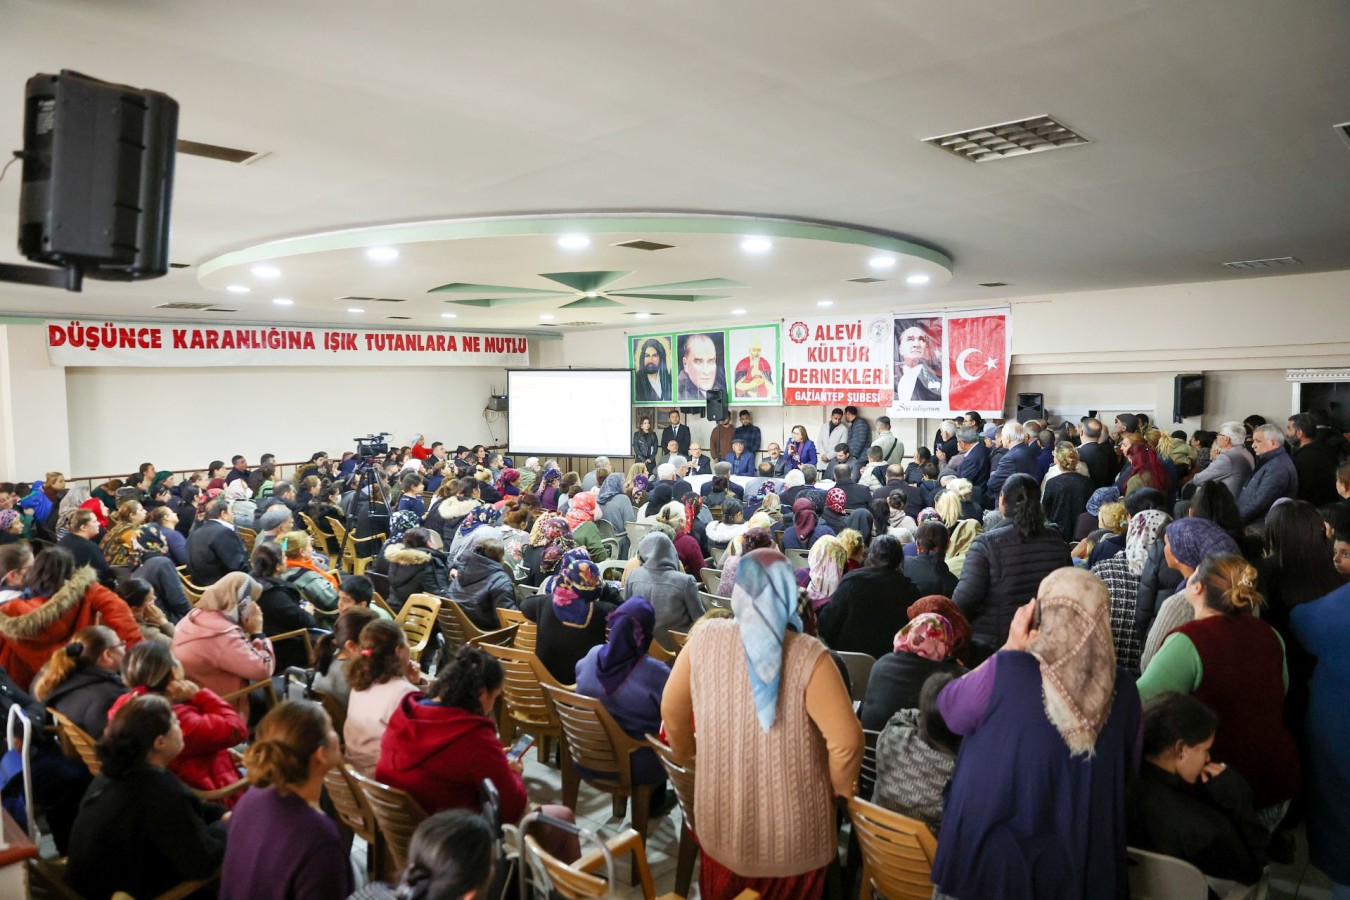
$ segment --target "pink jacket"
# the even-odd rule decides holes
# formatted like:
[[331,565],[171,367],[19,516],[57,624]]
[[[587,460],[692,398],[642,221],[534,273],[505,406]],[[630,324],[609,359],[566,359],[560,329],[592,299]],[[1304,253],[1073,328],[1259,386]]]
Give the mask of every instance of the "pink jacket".
[[[274,652],[270,641],[263,636],[250,642],[244,630],[218,611],[198,608],[192,610],[176,624],[172,647],[175,656],[183,666],[187,678],[223,697],[251,683],[272,676],[274,667]],[[247,697],[240,697],[232,703],[241,716],[247,716]]]

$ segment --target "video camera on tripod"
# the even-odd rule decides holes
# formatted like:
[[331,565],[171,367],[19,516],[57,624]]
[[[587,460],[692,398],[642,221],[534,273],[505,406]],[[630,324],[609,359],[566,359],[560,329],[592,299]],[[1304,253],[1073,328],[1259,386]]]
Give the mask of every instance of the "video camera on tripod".
[[357,445],[356,456],[360,459],[368,459],[378,456],[386,455],[389,451],[389,445],[384,439],[392,433],[386,432],[368,434],[367,436],[353,438]]

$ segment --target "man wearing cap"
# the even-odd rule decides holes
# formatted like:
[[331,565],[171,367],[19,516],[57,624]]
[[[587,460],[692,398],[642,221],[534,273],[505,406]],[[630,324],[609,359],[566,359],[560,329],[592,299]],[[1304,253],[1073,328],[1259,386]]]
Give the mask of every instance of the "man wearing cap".
[[832,453],[832,449],[841,443],[846,443],[848,435],[848,426],[843,423],[844,409],[836,407],[831,412],[829,421],[822,426],[815,444],[818,452],[822,457]]
[[751,476],[755,474],[754,456],[746,450],[746,444],[744,439],[738,435],[732,442],[732,452],[725,457],[725,461],[731,465],[731,475]]
[[293,530],[293,514],[285,504],[277,504],[268,508],[258,519],[258,541],[275,540],[281,535]]

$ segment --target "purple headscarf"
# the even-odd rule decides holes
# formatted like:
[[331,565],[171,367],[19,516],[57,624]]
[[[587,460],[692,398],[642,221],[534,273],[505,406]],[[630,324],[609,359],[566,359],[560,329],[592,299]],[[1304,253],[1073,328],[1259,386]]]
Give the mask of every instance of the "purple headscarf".
[[652,640],[655,623],[655,612],[648,599],[635,595],[609,614],[607,621],[610,631],[607,643],[598,651],[597,664],[597,677],[603,689],[612,694],[620,688],[647,652]]

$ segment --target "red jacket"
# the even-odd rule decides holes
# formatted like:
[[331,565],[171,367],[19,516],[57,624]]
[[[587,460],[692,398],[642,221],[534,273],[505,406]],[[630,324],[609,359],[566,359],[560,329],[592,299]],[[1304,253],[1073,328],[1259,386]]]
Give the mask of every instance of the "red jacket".
[[510,768],[492,719],[459,708],[421,702],[425,695],[414,692],[403,697],[384,734],[375,776],[378,781],[409,792],[429,814],[452,808],[480,809],[479,785],[483,778],[491,779],[500,793],[502,823],[516,823],[525,814],[528,797],[521,776]]
[[26,690],[42,665],[80,629],[98,624],[97,617],[101,615],[103,624],[113,629],[129,648],[142,640],[140,629],[129,607],[120,597],[97,582],[97,573],[89,566],[77,570],[51,597],[16,598],[0,605],[0,665],[21,688]]
[[[234,708],[209,689],[202,688],[187,701],[174,704],[173,709],[183,732],[184,750],[169,765],[169,770],[190,787],[200,790],[214,790],[237,782],[241,776],[228,749],[244,741],[247,736],[247,725]],[[111,706],[109,719],[126,702],[140,691],[123,695]],[[227,806],[233,806],[242,795],[242,790],[223,801]]]

